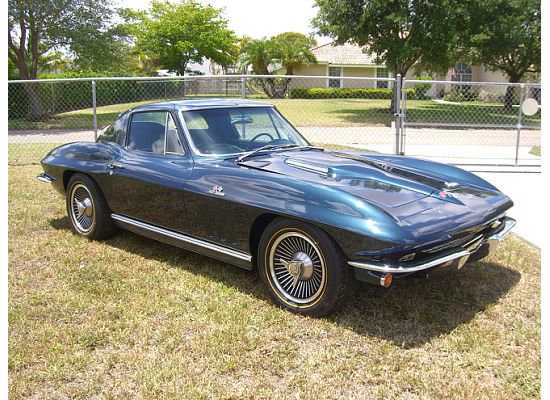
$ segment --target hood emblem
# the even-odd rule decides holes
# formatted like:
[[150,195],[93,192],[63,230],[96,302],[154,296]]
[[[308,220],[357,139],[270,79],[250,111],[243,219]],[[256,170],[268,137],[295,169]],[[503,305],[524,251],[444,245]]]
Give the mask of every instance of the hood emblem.
[[224,190],[222,186],[218,185],[214,185],[210,191],[209,189],[209,193],[220,196],[225,196]]

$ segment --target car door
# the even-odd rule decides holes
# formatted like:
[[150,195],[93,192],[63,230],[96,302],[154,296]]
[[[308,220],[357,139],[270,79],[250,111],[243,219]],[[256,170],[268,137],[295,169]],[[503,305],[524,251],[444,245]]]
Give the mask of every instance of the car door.
[[185,181],[191,170],[193,164],[191,156],[184,146],[174,117],[169,110],[142,110],[131,113],[127,126],[125,145],[121,147],[118,154],[108,163],[109,175],[106,184],[109,195],[109,204],[113,212],[158,226],[181,232],[188,232],[188,223],[185,211],[184,197]]

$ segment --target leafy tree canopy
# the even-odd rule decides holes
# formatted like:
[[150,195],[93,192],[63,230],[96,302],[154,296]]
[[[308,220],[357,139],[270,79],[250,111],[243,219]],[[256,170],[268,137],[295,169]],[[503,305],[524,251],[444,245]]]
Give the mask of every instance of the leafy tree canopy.
[[316,63],[316,59],[310,49],[316,45],[315,39],[309,36],[294,32],[285,32],[272,37],[269,39],[265,38],[248,41],[242,48],[241,53],[241,63],[246,67],[251,67],[253,73],[266,75],[271,73],[270,69],[279,64],[284,69],[284,73],[288,75],[293,75],[293,70],[297,65]]
[[[251,68],[253,74],[270,75],[276,67],[282,67],[282,72],[287,75],[293,75],[295,66],[305,64],[316,63],[316,59],[310,49],[316,45],[316,41],[311,37],[299,33],[291,32],[287,32],[274,36],[269,39],[265,38],[248,41],[242,47],[240,60],[244,70]],[[280,79],[269,78],[259,81],[263,91],[271,98],[280,98],[285,96],[290,82],[290,78]]]
[[485,0],[472,5],[478,9],[474,10],[479,17],[480,23],[476,24],[470,41],[467,46],[469,59],[472,63],[486,65],[492,70],[500,70],[508,76],[510,82],[518,82],[528,73],[536,73],[541,71],[541,0]]
[[136,44],[145,54],[158,59],[159,65],[184,76],[189,62],[203,63],[203,57],[223,66],[234,61],[234,47],[238,39],[228,27],[227,20],[221,17],[222,10],[211,6],[205,6],[194,0],[185,0],[178,3],[152,1],[151,9],[146,12],[138,13],[126,10],[124,14],[136,39]]
[[21,79],[36,79],[41,59],[50,51],[65,48],[82,48],[87,44],[98,43],[98,39],[108,28],[113,13],[110,7],[110,0],[8,0],[8,56],[17,68]]
[[333,38],[340,44],[350,41],[364,47],[366,51],[377,55],[379,62],[385,63],[392,72],[404,76],[413,65],[419,63],[421,68],[436,71],[445,70],[455,62],[454,52],[460,40],[459,33],[464,31],[470,18],[465,10],[468,1],[446,0],[431,1],[426,0],[316,0],[318,13],[313,22],[319,33]]

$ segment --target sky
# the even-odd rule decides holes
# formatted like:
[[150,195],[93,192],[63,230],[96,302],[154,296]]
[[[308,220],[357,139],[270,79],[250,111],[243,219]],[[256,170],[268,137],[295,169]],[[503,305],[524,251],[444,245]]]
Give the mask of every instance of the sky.
[[[314,33],[310,25],[312,19],[316,14],[318,9],[314,7],[314,0],[279,0],[275,1],[269,0],[200,0],[201,3],[224,9],[223,15],[228,21],[229,27],[239,36],[246,35],[256,39],[273,36],[283,32],[299,32],[305,34]],[[119,0],[119,6],[137,9],[149,9],[150,0]],[[328,43],[331,39],[315,36],[320,44]]]

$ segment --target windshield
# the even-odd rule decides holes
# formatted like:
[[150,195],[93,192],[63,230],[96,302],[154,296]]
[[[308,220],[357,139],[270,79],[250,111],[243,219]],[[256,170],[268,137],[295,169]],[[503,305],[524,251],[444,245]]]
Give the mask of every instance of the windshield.
[[270,107],[240,107],[236,108],[224,108],[186,111],[182,111],[182,115],[189,134],[192,146],[198,154],[213,154],[220,155],[244,153],[268,145],[278,146],[291,145],[304,146],[309,144],[286,120],[280,116],[276,110]]

